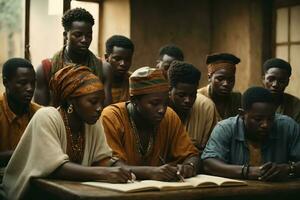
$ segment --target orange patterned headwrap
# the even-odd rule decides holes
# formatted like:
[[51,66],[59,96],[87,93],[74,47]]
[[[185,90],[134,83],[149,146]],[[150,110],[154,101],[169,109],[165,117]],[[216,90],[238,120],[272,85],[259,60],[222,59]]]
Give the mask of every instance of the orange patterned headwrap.
[[155,68],[146,67],[142,67],[133,72],[129,79],[129,90],[130,96],[133,96],[145,94],[149,94],[159,92],[166,92],[169,90],[169,86],[167,81],[164,75],[163,74],[162,70]]
[[52,77],[50,81],[50,88],[53,96],[54,104],[56,105],[60,105],[69,98],[77,97],[100,91],[104,89],[103,85],[99,78],[91,72],[91,71],[88,67],[75,65],[68,65],[55,73]]
[[234,74],[236,70],[236,65],[233,63],[229,61],[225,61],[221,60],[219,61],[208,64],[208,75],[210,76],[215,72],[221,69],[225,69],[229,71],[232,71]]

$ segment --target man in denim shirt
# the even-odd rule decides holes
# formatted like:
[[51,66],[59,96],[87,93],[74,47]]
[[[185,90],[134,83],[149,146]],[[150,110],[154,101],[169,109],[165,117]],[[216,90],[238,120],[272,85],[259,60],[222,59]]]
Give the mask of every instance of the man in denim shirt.
[[283,180],[292,177],[299,177],[300,171],[300,133],[299,126],[294,120],[287,116],[275,114],[275,107],[272,94],[266,89],[259,87],[251,87],[243,94],[243,109],[240,115],[225,120],[218,123],[214,129],[203,153],[201,158],[204,160],[204,170],[208,173],[220,176],[236,178],[253,179],[266,181]]

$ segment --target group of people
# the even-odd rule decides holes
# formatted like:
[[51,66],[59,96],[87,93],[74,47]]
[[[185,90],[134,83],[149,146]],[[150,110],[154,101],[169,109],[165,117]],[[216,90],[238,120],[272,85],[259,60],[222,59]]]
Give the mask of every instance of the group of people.
[[[132,73],[129,72],[134,51],[134,43],[125,36],[115,35],[106,41],[106,52],[103,60],[97,57],[88,49],[92,39],[92,29],[94,22],[92,15],[81,7],[66,11],[62,19],[66,45],[50,59],[43,60],[41,65],[35,70],[30,62],[21,58],[10,58],[3,66],[3,83],[6,89],[0,100],[0,164],[5,170],[2,186],[6,199],[18,199],[30,196],[30,178],[43,177],[80,181],[88,180],[125,183],[135,178],[168,181],[177,181],[202,173],[241,179],[252,179],[265,181],[282,180],[300,176],[300,99],[284,92],[292,72],[290,64],[278,58],[269,59],[264,64],[263,87],[251,87],[242,94],[234,91],[236,66],[241,60],[229,52],[207,55],[208,85],[199,89],[201,73],[195,66],[184,61],[183,51],[173,45],[167,45],[160,49],[157,67],[140,67]],[[31,102],[33,95],[35,103]]]

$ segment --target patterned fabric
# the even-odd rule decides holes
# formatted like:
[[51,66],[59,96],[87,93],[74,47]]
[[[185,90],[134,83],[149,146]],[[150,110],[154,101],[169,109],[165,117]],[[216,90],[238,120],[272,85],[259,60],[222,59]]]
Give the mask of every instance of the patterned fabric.
[[168,108],[155,134],[153,146],[146,156],[141,156],[139,152],[133,127],[130,122],[129,114],[125,102],[109,105],[103,111],[101,117],[108,144],[109,144],[113,151],[113,155],[117,157],[129,165],[159,166],[163,164],[160,157],[164,158],[167,163],[173,162],[176,163],[182,163],[185,159],[199,154],[197,150],[192,143],[190,138],[179,118],[175,112],[170,108]]
[[149,94],[159,92],[166,92],[169,90],[169,86],[167,81],[163,74],[162,70],[156,68],[144,67],[143,67],[138,69],[130,76],[129,81],[129,90],[130,96],[132,96],[144,94]]
[[130,72],[129,72],[124,75],[123,80],[121,84],[117,84],[113,83],[112,86],[112,103],[124,102],[129,100],[129,78],[131,74]]
[[99,77],[102,82],[103,80],[102,64],[101,59],[97,58],[91,51],[88,51],[86,59],[84,63],[75,63],[65,54],[65,50],[66,46],[64,46],[61,50],[54,55],[51,60],[52,65],[51,70],[51,76],[55,74],[57,71],[61,69],[65,66],[69,64],[78,64],[86,66],[91,69],[92,72]]
[[54,103],[62,102],[71,97],[77,97],[88,94],[98,91],[105,89],[104,88],[102,83],[97,76],[92,73],[90,69],[84,66],[77,66],[73,64],[65,67],[60,70],[51,78],[50,83],[50,87],[53,93]]
[[224,70],[232,71],[234,74],[236,70],[236,65],[233,63],[229,61],[221,61],[223,60],[212,63],[208,64],[208,75],[210,76],[215,72],[221,69],[226,69]]

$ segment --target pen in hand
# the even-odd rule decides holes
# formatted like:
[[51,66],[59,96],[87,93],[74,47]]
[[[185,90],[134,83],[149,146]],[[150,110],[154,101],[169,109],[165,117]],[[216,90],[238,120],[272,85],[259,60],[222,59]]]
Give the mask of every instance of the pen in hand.
[[136,181],[136,177],[134,173],[130,170],[131,179],[127,181],[129,182],[127,183],[134,183]]
[[[185,182],[184,179],[185,178],[181,175],[180,170],[180,169],[181,168],[177,167],[177,171],[176,174],[180,182]],[[166,164],[165,160],[163,159],[161,155],[159,155],[159,159],[162,164],[162,165]]]
[[176,174],[179,179],[180,182],[185,182],[184,178],[181,174],[180,172],[180,168],[178,167],[177,166],[177,170]]

